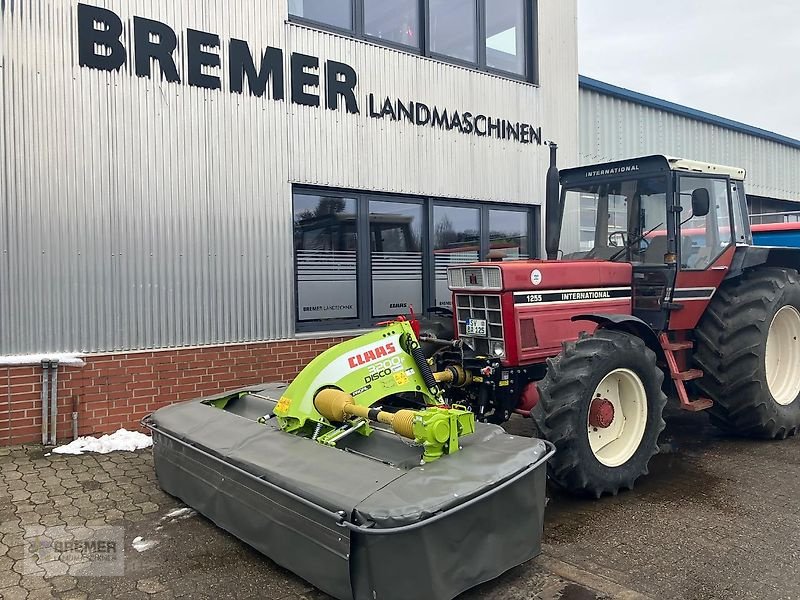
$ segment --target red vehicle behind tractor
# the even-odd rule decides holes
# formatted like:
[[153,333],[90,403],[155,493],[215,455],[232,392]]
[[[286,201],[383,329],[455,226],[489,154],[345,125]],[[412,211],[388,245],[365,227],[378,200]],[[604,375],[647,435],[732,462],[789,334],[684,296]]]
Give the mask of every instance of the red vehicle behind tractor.
[[438,348],[433,357],[438,371],[454,365],[471,374],[463,386],[451,392],[454,401],[469,406],[480,420],[502,424],[515,412],[534,419],[543,437],[554,443],[558,451],[548,466],[552,481],[572,492],[599,497],[632,488],[658,450],[658,438],[665,425],[662,414],[669,395],[686,411],[708,411],[712,422],[729,433],[769,439],[792,436],[800,425],[800,249],[752,246],[744,188],[745,170],[657,155],[557,172],[553,146],[548,182],[545,243],[548,260],[490,262],[451,267],[448,274],[453,300],[455,341],[426,339]]

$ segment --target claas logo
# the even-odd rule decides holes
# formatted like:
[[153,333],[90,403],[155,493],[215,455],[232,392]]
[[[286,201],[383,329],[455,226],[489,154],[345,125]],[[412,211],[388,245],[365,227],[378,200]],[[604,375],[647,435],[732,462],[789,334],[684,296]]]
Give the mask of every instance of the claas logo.
[[382,358],[395,354],[397,349],[393,342],[389,342],[373,350],[368,350],[362,353],[348,357],[348,362],[351,369],[353,369],[367,364]]

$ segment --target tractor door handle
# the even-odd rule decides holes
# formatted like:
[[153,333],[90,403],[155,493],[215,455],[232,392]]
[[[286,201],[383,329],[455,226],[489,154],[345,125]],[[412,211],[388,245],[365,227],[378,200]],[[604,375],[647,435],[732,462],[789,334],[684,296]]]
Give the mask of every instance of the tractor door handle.
[[716,266],[714,267],[713,267],[709,270],[716,271],[727,271],[729,267],[725,266]]

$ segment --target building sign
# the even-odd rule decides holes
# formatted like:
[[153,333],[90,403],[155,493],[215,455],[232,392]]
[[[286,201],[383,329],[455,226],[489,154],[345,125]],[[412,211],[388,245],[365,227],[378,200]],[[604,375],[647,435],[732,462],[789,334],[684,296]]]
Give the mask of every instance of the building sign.
[[[268,47],[256,57],[247,41],[233,38],[227,41],[226,65],[222,64],[222,41],[220,35],[187,28],[185,38],[185,71],[181,72],[175,59],[178,40],[176,32],[165,23],[137,16],[133,16],[130,35],[125,35],[125,26],[121,18],[111,10],[81,3],[78,7],[78,50],[80,66],[109,72],[121,70],[131,54],[133,70],[137,77],[153,78],[152,65],[158,62],[161,78],[170,83],[223,91],[222,78],[218,71],[225,68],[228,75],[228,92],[243,94],[246,87],[250,95],[261,98],[267,96],[274,101],[284,101],[288,95],[292,103],[319,108],[323,103],[327,109],[337,110],[342,106],[348,113],[356,115],[364,114],[368,118],[410,123],[416,126],[437,128],[469,135],[507,140],[525,144],[543,144],[541,127],[451,107],[428,106],[424,102],[367,94],[362,104],[357,96],[358,74],[350,65],[327,59],[322,65],[319,57],[293,52],[289,60],[289,83],[287,91],[283,49]],[[126,47],[124,40],[130,40],[132,48]]]

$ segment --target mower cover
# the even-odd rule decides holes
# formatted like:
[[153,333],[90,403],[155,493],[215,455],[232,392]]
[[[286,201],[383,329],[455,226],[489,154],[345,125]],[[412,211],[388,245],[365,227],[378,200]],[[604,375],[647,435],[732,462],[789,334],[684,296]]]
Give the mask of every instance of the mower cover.
[[165,407],[147,418],[144,424],[153,431],[155,468],[160,486],[229,532],[330,595],[340,599],[403,600],[410,598],[447,600],[536,556],[540,551],[545,495],[545,464],[553,448],[542,440],[507,435],[499,426],[477,423],[474,433],[460,439],[461,450],[434,462],[421,464],[421,447],[386,430],[376,429],[370,436],[352,435],[333,448],[283,431],[270,415],[287,388],[280,383],[243,389],[220,410],[213,403],[231,393]]

